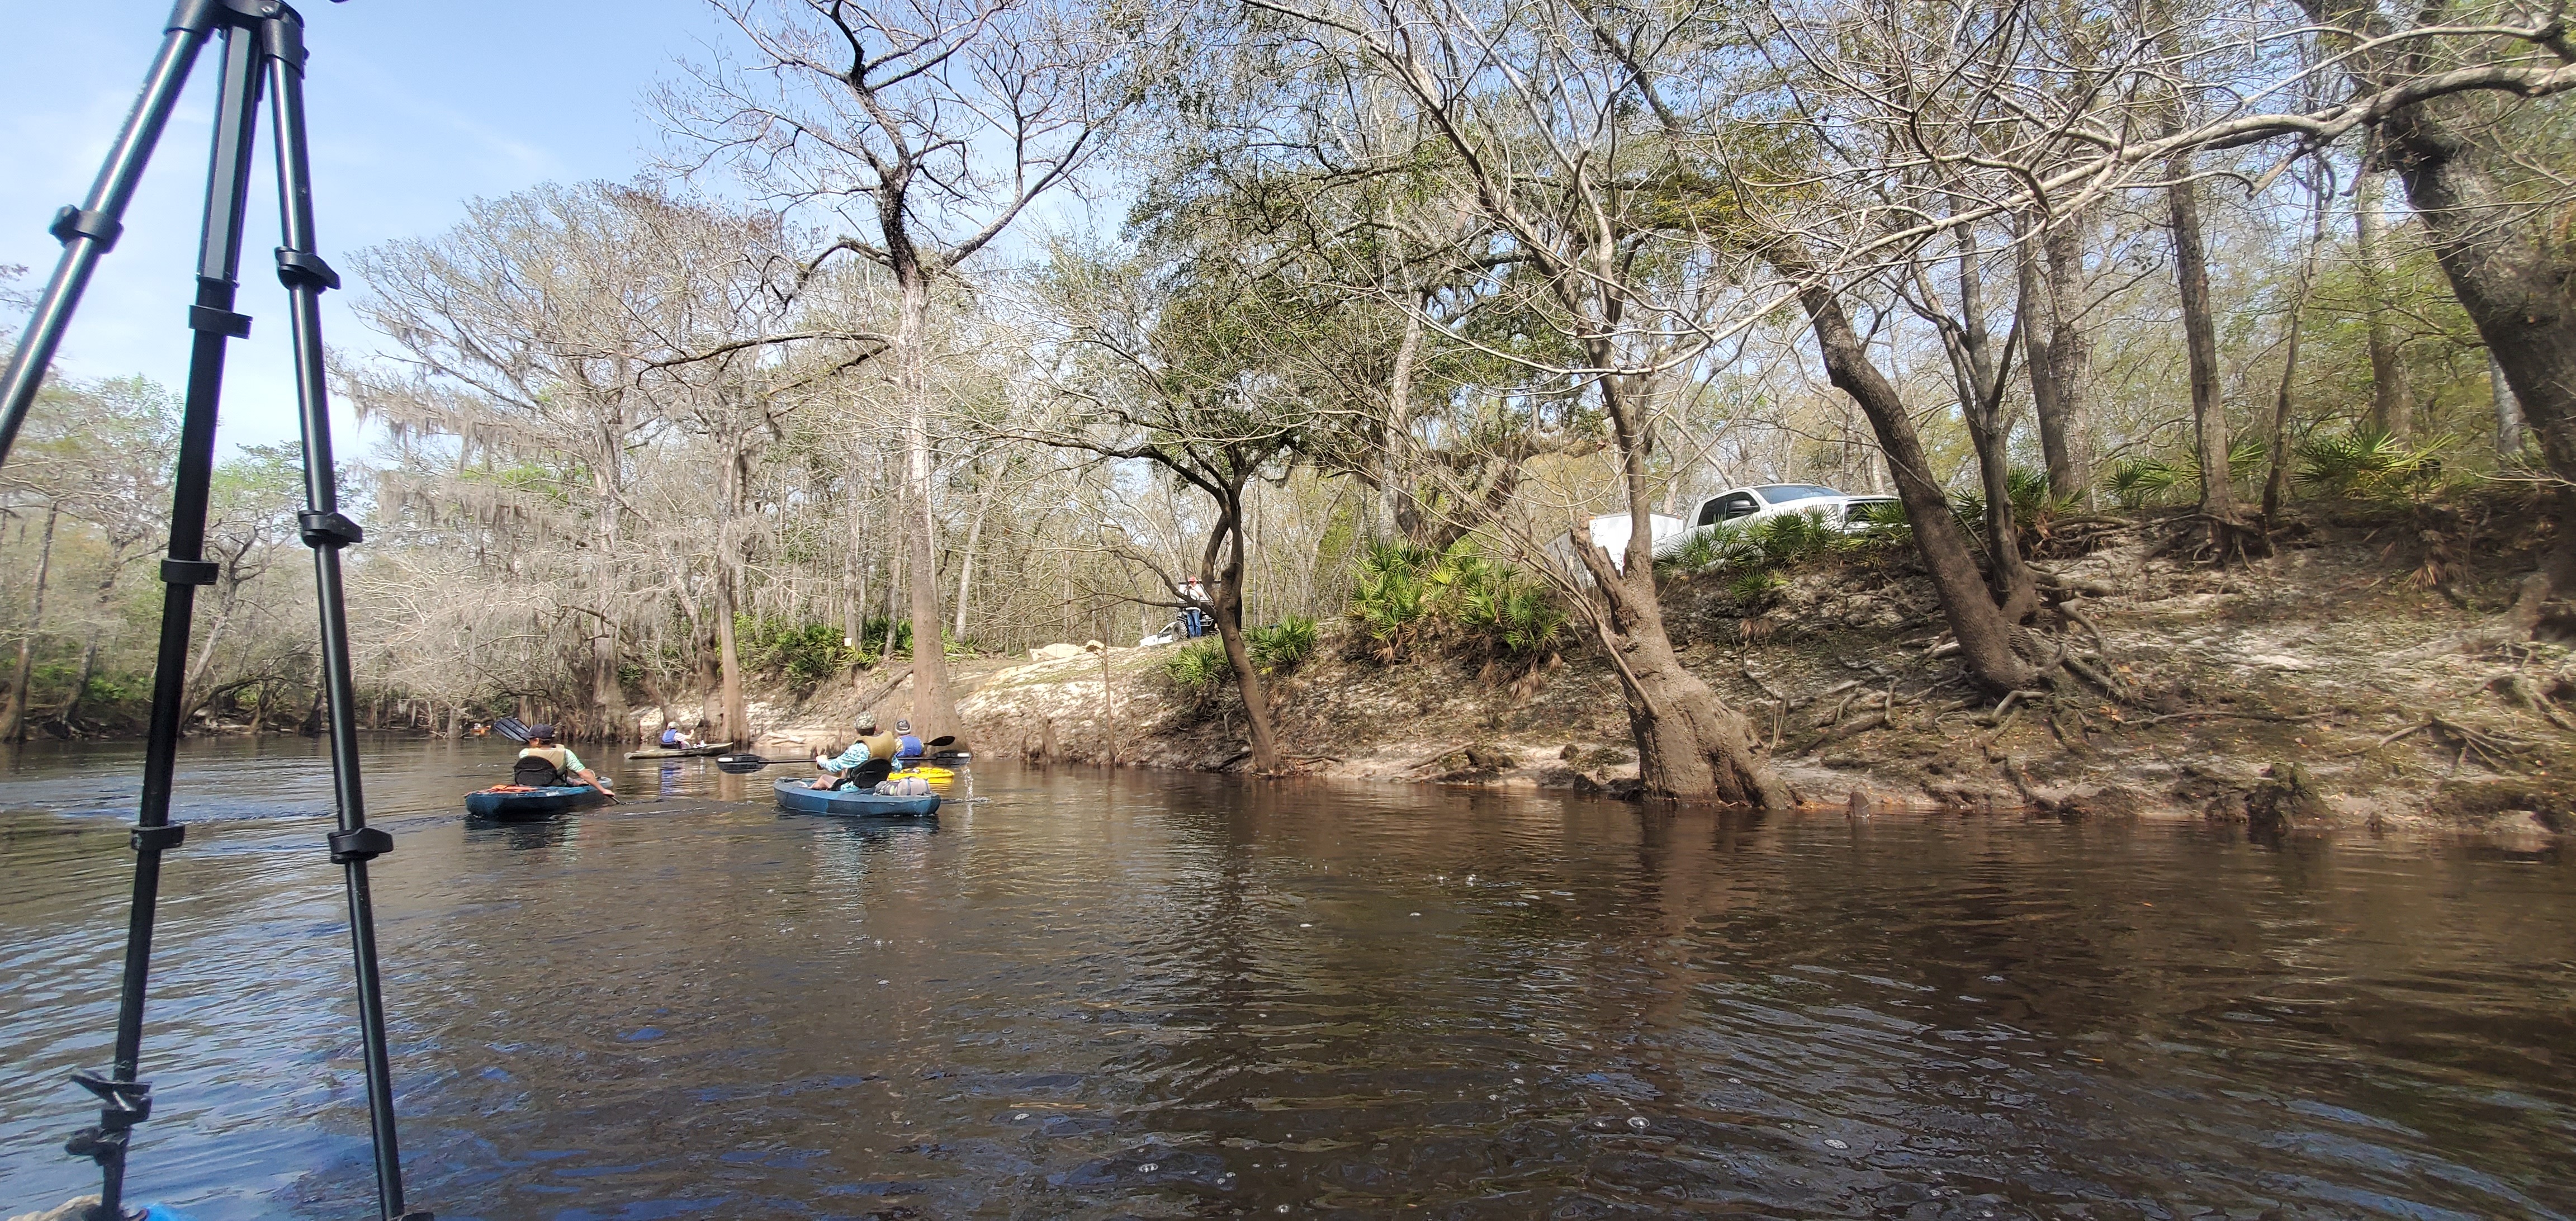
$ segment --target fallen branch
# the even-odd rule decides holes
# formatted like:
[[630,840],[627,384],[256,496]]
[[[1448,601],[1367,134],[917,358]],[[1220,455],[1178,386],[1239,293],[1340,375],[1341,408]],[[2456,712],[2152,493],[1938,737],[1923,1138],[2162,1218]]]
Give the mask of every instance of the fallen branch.
[[1445,747],[1401,769],[1406,771],[1417,770],[1437,764],[1451,756],[1465,750],[1471,743],[1462,741]]
[[2328,718],[2334,713],[2321,713],[2296,715],[2218,710],[2201,710],[2159,715],[2117,722],[2125,727],[2140,727],[2167,721],[2195,719],[2232,719],[2279,723],[2304,723]]

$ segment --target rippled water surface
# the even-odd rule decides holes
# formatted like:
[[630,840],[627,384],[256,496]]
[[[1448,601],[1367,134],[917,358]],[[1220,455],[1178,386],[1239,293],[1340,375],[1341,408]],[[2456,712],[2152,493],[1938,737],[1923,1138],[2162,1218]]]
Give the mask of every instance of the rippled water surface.
[[[624,765],[629,803],[532,826],[467,824],[457,795],[499,776],[503,746],[382,743],[367,760],[373,814],[401,843],[376,871],[406,1156],[415,1205],[462,1218],[1390,1216],[1505,1217],[2560,1217],[2576,1215],[2576,870],[2553,849],[2350,836],[2266,846],[2195,828],[1943,818],[1734,820],[1548,797],[983,767],[937,828],[778,815],[763,777],[727,778],[702,763]],[[192,745],[179,782],[189,843],[171,858],[146,1050],[159,1108],[136,1142],[133,1189],[206,1219],[364,1216],[372,1198],[337,873],[321,849],[328,775],[305,742]],[[0,778],[0,1215],[62,1200],[95,1180],[58,1145],[90,1112],[63,1074],[106,1059],[131,857],[124,846],[139,750],[28,746]]]

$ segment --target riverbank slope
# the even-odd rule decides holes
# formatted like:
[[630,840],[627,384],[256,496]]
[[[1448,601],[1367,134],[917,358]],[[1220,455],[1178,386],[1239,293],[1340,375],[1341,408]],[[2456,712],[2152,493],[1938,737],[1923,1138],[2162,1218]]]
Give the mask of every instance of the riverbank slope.
[[[1668,619],[1687,662],[1728,701],[1760,722],[1777,764],[1810,805],[1848,810],[2024,808],[2067,816],[2181,816],[2249,822],[2259,828],[2339,825],[2465,827],[2530,835],[2576,831],[2576,717],[2576,663],[2565,645],[2540,641],[2466,652],[2448,642],[2503,609],[2524,549],[2468,528],[2451,538],[2416,515],[2360,515],[2286,530],[2274,555],[2222,568],[2177,558],[2169,529],[2152,520],[2100,534],[2049,568],[2086,594],[2076,605],[2100,638],[2101,683],[2064,675],[2052,694],[1995,702],[1961,677],[1929,587],[1901,554],[1806,563],[1749,602],[1720,579],[1679,577],[1667,586]],[[1292,769],[1362,780],[1634,791],[1636,770],[1623,699],[1601,653],[1572,638],[1552,660],[1506,668],[1431,654],[1384,663],[1346,628],[1329,624],[1317,655],[1275,680],[1270,700]],[[1169,647],[961,665],[962,715],[978,751],[1132,766],[1238,771],[1249,763],[1233,688],[1194,702],[1164,676]],[[820,744],[842,730],[860,692],[846,689],[773,709],[778,744]],[[909,693],[901,684],[875,701],[881,716],[902,712]]]

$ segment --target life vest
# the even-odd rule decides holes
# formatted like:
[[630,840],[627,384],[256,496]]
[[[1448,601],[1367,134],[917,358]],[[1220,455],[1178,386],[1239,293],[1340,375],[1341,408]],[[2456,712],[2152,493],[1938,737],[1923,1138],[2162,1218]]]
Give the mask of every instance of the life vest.
[[890,733],[860,736],[854,744],[867,746],[869,759],[849,770],[843,778],[861,785],[870,785],[890,774],[896,762],[897,739]]
[[512,784],[533,788],[561,786],[564,782],[564,768],[570,756],[563,747],[532,747],[523,750],[514,762]]
[[665,728],[660,737],[660,745],[665,748],[676,748],[682,745],[682,732],[674,728]]
[[917,760],[924,755],[924,746],[919,736],[908,734],[899,737],[895,757],[904,760]]

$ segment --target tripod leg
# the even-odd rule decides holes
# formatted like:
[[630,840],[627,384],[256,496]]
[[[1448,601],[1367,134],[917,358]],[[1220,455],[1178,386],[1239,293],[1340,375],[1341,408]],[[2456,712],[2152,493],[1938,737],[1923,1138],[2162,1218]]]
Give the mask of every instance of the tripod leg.
[[232,312],[260,78],[250,36],[227,28],[204,219],[197,303],[189,315],[194,337],[174,487],[170,538],[161,573],[165,590],[144,776],[132,844],[137,856],[112,1064],[106,1074],[82,1074],[74,1079],[101,1097],[102,1123],[74,1137],[70,1149],[98,1159],[102,1170],[100,1216],[119,1217],[125,1156],[131,1128],[149,1114],[150,1087],[137,1079],[162,852],[180,845],[185,830],[168,819],[196,586],[216,580],[216,567],[201,560],[227,339],[248,334],[248,319]]
[[219,0],[179,0],[166,26],[164,40],[137,99],[84,203],[60,210],[49,230],[65,245],[58,265],[0,383],[0,463],[4,463],[100,256],[113,246],[122,230],[121,218],[187,78],[197,54],[224,10]]
[[340,549],[363,540],[362,530],[338,511],[319,300],[323,290],[340,287],[337,275],[316,252],[302,92],[304,53],[300,18],[290,9],[262,21],[258,27],[267,59],[284,241],[277,254],[280,277],[288,291],[302,436],[306,507],[298,516],[302,540],[313,549],[329,735],[339,829],[328,837],[333,861],[344,869],[381,1216],[428,1221],[428,1214],[405,1212],[367,863],[393,847],[389,834],[366,826],[359,766],[352,662],[348,645]]

